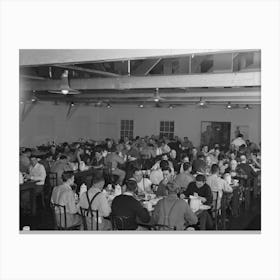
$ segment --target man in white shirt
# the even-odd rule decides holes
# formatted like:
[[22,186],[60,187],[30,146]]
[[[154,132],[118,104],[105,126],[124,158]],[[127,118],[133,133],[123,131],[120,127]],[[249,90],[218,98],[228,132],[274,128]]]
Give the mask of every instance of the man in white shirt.
[[162,168],[167,167],[169,167],[169,162],[166,160],[161,160],[159,164],[159,168],[151,171],[150,176],[150,181],[155,185],[159,185],[159,184],[163,179],[163,175]]
[[[78,225],[81,223],[81,219],[79,215],[78,214],[78,208],[76,202],[75,194],[71,187],[74,183],[74,175],[73,171],[65,171],[62,175],[63,184],[59,186],[54,187],[53,192],[52,190],[51,202],[57,204],[64,206],[65,206],[66,215],[67,227],[72,227],[70,226]],[[58,208],[56,208],[56,217],[57,221],[60,221],[60,217],[61,213],[60,213]],[[65,221],[63,217],[61,220],[61,226],[65,226]]]
[[143,175],[142,171],[140,169],[136,169],[136,167],[133,172],[133,178],[136,180],[138,189],[138,193],[152,193],[152,188],[151,190],[152,182],[148,178],[144,178]]
[[206,183],[210,186],[212,192],[218,192],[218,197],[214,197],[214,201],[216,201],[217,198],[217,208],[219,209],[221,205],[221,200],[223,193],[223,191],[227,192],[231,192],[233,191],[227,181],[219,177],[219,167],[217,164],[213,164],[211,168],[211,175],[207,179]]
[[236,146],[237,151],[241,145],[243,145],[247,146],[247,145],[244,139],[243,140],[243,136],[242,134],[238,134],[238,137],[232,141],[232,146],[233,144],[235,148]]
[[46,172],[44,167],[42,164],[38,163],[38,159],[34,156],[31,156],[30,161],[31,161],[31,165],[29,169],[29,174],[25,176],[28,180],[29,179],[36,181],[36,185],[43,186],[45,182],[46,176]]
[[[105,182],[101,171],[97,171],[94,176],[92,182],[92,187],[88,191],[81,194],[79,202],[77,206],[86,209],[98,210],[99,219],[98,217],[99,230],[107,230],[111,229],[111,225],[110,221],[103,218],[109,216],[111,212],[111,208],[105,194],[102,191]],[[86,216],[87,227],[89,231],[91,228],[91,218]],[[96,230],[96,222],[94,222],[92,226],[92,230]],[[96,218],[92,221],[96,221]]]

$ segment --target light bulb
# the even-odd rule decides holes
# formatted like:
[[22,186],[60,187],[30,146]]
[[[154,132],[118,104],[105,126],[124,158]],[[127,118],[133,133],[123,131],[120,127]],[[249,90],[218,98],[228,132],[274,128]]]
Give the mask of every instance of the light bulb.
[[65,95],[69,93],[69,90],[65,89],[62,89],[61,92],[62,94],[66,94]]

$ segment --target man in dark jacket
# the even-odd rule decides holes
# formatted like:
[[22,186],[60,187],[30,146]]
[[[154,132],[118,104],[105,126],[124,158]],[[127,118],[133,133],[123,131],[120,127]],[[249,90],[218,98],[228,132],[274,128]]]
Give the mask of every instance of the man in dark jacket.
[[195,159],[192,163],[192,172],[195,173],[199,172],[200,173],[205,173],[206,171],[206,162],[204,160],[204,154],[200,152],[200,153],[197,154],[197,159]]
[[119,229],[128,230],[136,230],[138,226],[137,223],[137,219],[144,223],[148,223],[150,221],[150,217],[149,213],[146,208],[144,208],[141,204],[135,197],[135,192],[137,189],[137,182],[131,179],[126,182],[126,192],[114,198],[111,208],[112,208],[112,212],[113,226],[116,225]]
[[[196,176],[196,181],[189,184],[187,190],[183,193],[187,198],[191,195],[200,197],[203,204],[211,206],[213,201],[213,195],[210,186],[205,183],[206,181],[205,176],[199,174],[199,175]],[[200,229],[202,230],[211,229],[213,228],[213,223],[210,214],[205,209],[198,214],[199,220]]]

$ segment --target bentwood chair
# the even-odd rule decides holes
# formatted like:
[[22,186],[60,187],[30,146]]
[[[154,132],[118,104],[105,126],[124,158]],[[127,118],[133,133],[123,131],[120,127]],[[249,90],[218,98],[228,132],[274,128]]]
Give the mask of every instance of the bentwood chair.
[[51,196],[52,194],[53,188],[58,185],[57,180],[57,173],[51,172],[50,171],[47,175],[45,185],[45,197],[46,205],[49,205]]
[[112,229],[115,230],[126,230],[128,225],[129,225],[129,217],[123,216],[111,216]]
[[82,217],[82,221],[84,229],[85,230],[99,230],[99,225],[98,221],[99,219],[98,210],[93,210],[87,209],[80,207],[80,212]]
[[[213,197],[213,205],[211,210],[213,218],[214,218],[215,229],[218,230],[219,224],[220,221],[221,223],[221,200],[219,197],[219,191],[212,191]],[[220,199],[220,203],[219,204],[219,199]]]
[[171,227],[167,225],[159,224],[155,224],[153,227],[154,230],[161,231],[171,231],[176,230],[176,227]]
[[67,223],[67,218],[66,207],[67,206],[54,203],[50,203],[50,204],[52,211],[55,224],[55,229],[60,230],[79,230],[81,225],[80,222],[75,223],[74,225],[68,226]]

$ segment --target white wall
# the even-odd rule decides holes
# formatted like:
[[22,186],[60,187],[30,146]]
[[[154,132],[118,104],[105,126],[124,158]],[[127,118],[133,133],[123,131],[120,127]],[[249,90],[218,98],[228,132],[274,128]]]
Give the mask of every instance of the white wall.
[[[118,128],[116,138],[119,138],[120,122],[121,119],[134,119],[134,136],[142,136],[155,134],[159,134],[160,120],[175,120],[175,135],[181,137],[188,136],[191,141],[196,145],[200,145],[201,121],[214,121],[231,122],[231,138],[233,138],[236,125],[249,125],[249,139],[257,143],[260,143],[261,131],[261,110],[260,106],[253,106],[253,108],[248,110],[241,109],[225,110],[223,106],[209,106],[209,108],[204,109],[200,109],[194,106],[190,106],[172,109],[164,108],[145,108],[141,109],[134,106],[120,106],[109,109],[102,109],[100,117],[115,123]],[[106,135],[99,135],[102,137],[106,137]]]
[[135,106],[117,105],[110,109],[104,108],[97,108],[90,106],[80,105],[69,120],[66,120],[68,106],[64,105],[54,105],[50,103],[40,103],[31,111],[24,121],[20,123],[21,132],[20,141],[20,146],[34,146],[48,141],[54,139],[58,142],[67,141],[71,142],[79,139],[80,137],[94,139],[103,139],[107,137],[111,137],[117,139],[120,137],[120,120],[125,119],[129,119],[134,120],[134,136],[142,136],[155,134],[159,134],[159,124],[161,120],[175,120],[175,135],[181,137],[188,136],[191,141],[196,145],[200,145],[201,121],[216,121],[231,122],[231,137],[233,138],[235,127],[237,125],[249,125],[249,139],[257,143],[260,143],[261,131],[261,109],[259,105],[249,110],[240,109],[230,110],[225,110],[223,106],[210,106],[206,109],[199,109],[194,106],[190,106],[172,109],[162,108],[145,108],[141,109]]
[[[95,138],[99,133],[99,113],[97,109],[89,106],[79,106],[70,119],[66,118],[68,110],[68,105],[53,105],[53,103],[38,103],[34,107],[23,121],[20,120],[20,146],[35,146],[46,142],[50,140],[55,140],[56,142],[69,141],[69,142],[77,140],[82,137]],[[20,107],[20,116],[23,109],[23,104]]]

